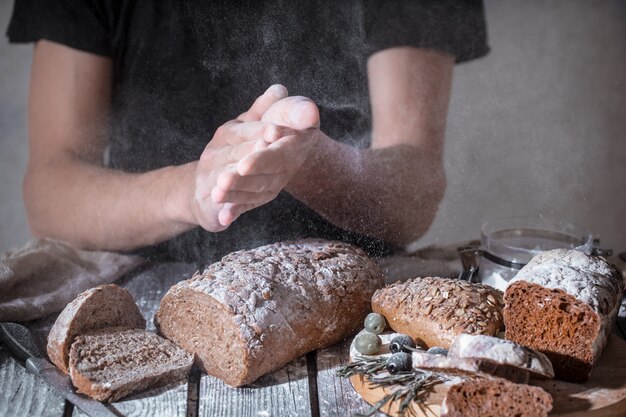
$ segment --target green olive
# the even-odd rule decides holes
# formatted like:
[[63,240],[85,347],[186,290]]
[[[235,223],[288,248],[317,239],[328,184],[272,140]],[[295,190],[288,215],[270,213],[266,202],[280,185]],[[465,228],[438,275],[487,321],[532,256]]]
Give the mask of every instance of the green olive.
[[358,352],[364,355],[374,355],[380,352],[382,344],[382,339],[377,335],[369,332],[365,332],[356,336],[355,341],[355,347]]
[[385,317],[377,313],[371,313],[366,316],[364,323],[364,326],[367,331],[374,334],[380,334],[385,330],[386,326],[386,322]]

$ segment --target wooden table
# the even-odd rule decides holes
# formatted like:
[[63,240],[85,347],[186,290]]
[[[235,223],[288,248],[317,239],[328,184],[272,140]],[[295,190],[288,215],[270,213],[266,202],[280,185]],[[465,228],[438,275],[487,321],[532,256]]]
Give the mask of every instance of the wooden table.
[[[194,369],[187,381],[143,393],[112,404],[121,416],[203,417],[224,416],[260,417],[273,416],[349,416],[367,411],[370,407],[356,395],[348,380],[335,377],[335,369],[347,360],[349,343],[345,341],[329,348],[313,352],[292,362],[281,369],[262,378],[252,386],[236,389],[230,388],[215,378],[205,375]],[[36,416],[64,417],[84,415],[39,379],[29,374],[3,350],[0,350],[0,417]],[[119,282],[132,293],[147,321],[149,330],[154,330],[153,318],[161,298],[174,283],[191,276],[195,269],[195,265],[178,263],[150,264]],[[28,324],[42,347],[50,327],[56,317],[52,317]],[[626,338],[626,300],[620,312],[620,318],[614,331]]]

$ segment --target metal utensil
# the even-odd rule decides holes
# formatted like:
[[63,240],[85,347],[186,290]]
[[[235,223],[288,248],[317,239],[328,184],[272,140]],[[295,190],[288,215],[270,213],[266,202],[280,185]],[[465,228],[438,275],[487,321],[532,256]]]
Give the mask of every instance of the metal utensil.
[[16,360],[25,366],[26,370],[31,373],[38,376],[51,386],[69,401],[88,415],[92,417],[119,417],[120,415],[110,409],[105,405],[97,401],[75,393],[69,377],[59,370],[51,363],[45,359],[37,347],[30,330],[23,326],[15,323],[0,323],[0,342]]

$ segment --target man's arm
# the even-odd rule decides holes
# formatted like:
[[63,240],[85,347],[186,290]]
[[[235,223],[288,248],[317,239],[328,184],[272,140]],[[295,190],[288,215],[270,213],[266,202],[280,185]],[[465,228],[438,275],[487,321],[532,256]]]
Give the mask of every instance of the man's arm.
[[305,163],[287,185],[286,190],[334,224],[350,230],[381,238],[391,243],[402,245],[410,243],[425,233],[433,220],[445,190],[445,178],[442,160],[444,134],[454,61],[453,57],[438,52],[408,47],[382,50],[369,58],[368,69],[373,125],[371,149],[359,150],[332,140],[319,131],[315,131],[317,143],[313,146]]
[[104,132],[110,104],[112,68],[111,59],[83,52],[52,42],[40,41],[35,47],[32,69],[29,104],[29,161],[23,187],[24,198],[29,224],[34,235],[62,240],[84,248],[116,250],[128,250],[165,240],[198,225],[212,231],[224,230],[232,220],[220,221],[218,216],[224,205],[213,203],[210,194],[220,174],[234,169],[239,160],[264,144],[257,139],[276,129],[257,121],[274,102],[286,96],[284,88],[271,88],[253,104],[252,108],[239,117],[252,123],[242,123],[238,120],[228,122],[217,131],[198,161],[179,166],[171,166],[140,174],[127,173],[103,167],[103,154],[106,140]]
[[105,125],[109,110],[112,79],[112,63],[110,59],[79,51],[49,41],[40,41],[35,44],[29,98],[29,160],[23,187],[24,199],[31,231],[35,235],[59,239],[87,248],[110,249],[131,249],[144,244],[154,243],[189,229],[192,225],[184,222],[173,206],[167,206],[170,201],[192,201],[181,194],[188,190],[176,185],[184,181],[192,183],[195,164],[164,168],[144,174],[132,174],[111,170],[103,166],[103,154],[106,143]]

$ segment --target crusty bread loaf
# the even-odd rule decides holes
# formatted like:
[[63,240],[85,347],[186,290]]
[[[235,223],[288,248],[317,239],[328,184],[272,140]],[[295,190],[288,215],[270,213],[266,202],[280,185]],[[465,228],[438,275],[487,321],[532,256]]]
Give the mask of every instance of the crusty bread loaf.
[[589,256],[579,251],[556,249],[536,256],[511,280],[505,294],[504,320],[506,327],[506,338],[545,353],[550,359],[554,367],[556,378],[572,382],[581,382],[587,380],[594,365],[602,353],[617,315],[623,291],[622,274],[600,257]]
[[63,372],[68,373],[68,357],[72,341],[76,335],[99,329],[110,327],[121,327],[145,329],[145,322],[133,298],[128,291],[113,284],[108,284],[84,291],[61,312],[48,335],[47,352],[50,359]]
[[208,374],[216,376],[232,386],[248,384],[264,374],[278,368],[304,353],[336,343],[362,327],[364,317],[370,310],[370,299],[375,290],[383,285],[382,273],[362,250],[344,243],[319,240],[278,243],[227,255],[219,262],[211,265],[203,272],[173,286],[162,300],[155,321],[161,334],[187,350],[196,354],[200,364]]
[[80,335],[75,338],[70,351],[69,370],[72,382],[78,391],[100,401],[114,401],[133,393],[146,389],[185,379],[193,363],[193,355],[178,347],[170,341],[155,334],[142,330],[123,328],[108,328]]
[[461,382],[450,387],[442,404],[440,417],[546,417],[552,408],[552,397],[540,387],[512,383],[503,379],[474,379]]
[[518,368],[528,371],[534,378],[545,379],[549,379],[554,377],[554,373],[552,365],[549,359],[542,353],[514,342],[494,337],[483,335],[478,335],[460,334],[452,343],[448,352],[448,357],[475,359]]
[[414,340],[424,342],[428,347],[439,346],[448,348],[455,337],[462,333],[496,335],[502,326],[502,293],[490,286],[445,278],[427,277],[410,279],[404,282],[395,283],[377,291],[372,298],[372,309],[385,317],[393,330],[410,335]]

